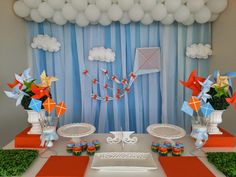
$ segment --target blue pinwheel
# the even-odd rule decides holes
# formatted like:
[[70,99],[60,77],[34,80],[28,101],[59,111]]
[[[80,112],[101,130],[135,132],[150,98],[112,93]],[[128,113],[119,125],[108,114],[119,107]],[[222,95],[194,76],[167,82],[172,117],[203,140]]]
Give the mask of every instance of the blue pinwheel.
[[191,116],[193,116],[193,110],[189,105],[187,101],[184,101],[183,105],[182,106],[181,111],[182,111]]
[[16,102],[16,106],[20,105],[21,102],[24,96],[25,96],[29,95],[27,94],[21,90],[20,91],[20,86],[19,84],[14,87],[13,88],[12,92],[6,91],[4,91],[6,95],[10,98],[16,99],[17,100]]
[[30,74],[30,68],[29,68],[25,70],[24,70],[22,74],[18,75],[19,74],[15,74],[15,76],[16,80],[22,84],[24,84],[24,80],[25,82],[29,82],[33,80],[33,79]]
[[30,102],[29,107],[30,108],[33,110],[37,112],[40,112],[41,110],[42,105],[42,101],[38,100],[32,98]]
[[203,100],[206,104],[208,98],[209,100],[211,97],[212,96],[208,94],[209,91],[213,83],[210,79],[211,75],[210,74],[204,82],[199,82],[202,87],[202,90],[197,97],[197,98]]
[[206,117],[206,118],[210,116],[210,115],[214,110],[214,109],[210,103],[208,103],[210,102],[206,103],[200,106],[201,111],[204,117]]

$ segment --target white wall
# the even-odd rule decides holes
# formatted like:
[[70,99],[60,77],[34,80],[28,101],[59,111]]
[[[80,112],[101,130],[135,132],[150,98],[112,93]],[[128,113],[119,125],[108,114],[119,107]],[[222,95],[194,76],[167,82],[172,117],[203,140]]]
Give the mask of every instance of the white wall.
[[[226,72],[231,71],[235,71],[236,73],[236,1],[234,0],[228,0],[229,4],[228,3],[228,7],[225,12],[222,13],[218,20],[213,23],[212,32],[213,54],[213,56],[211,60],[210,65],[211,70],[218,69],[223,73]],[[226,111],[223,115],[223,120],[222,127],[226,128],[226,129],[235,134],[236,134],[236,110],[233,109],[232,105],[229,110]],[[234,88],[236,92],[236,77],[234,80]]]
[[20,131],[27,125],[27,116],[24,110],[20,106],[16,108],[15,105],[15,101],[8,98],[2,91],[8,88],[5,83],[13,81],[14,77],[14,73],[18,73],[27,68],[27,60],[26,37],[26,28],[24,20],[18,17],[13,13],[12,6],[14,0],[1,0],[0,3],[0,148],[6,144]]

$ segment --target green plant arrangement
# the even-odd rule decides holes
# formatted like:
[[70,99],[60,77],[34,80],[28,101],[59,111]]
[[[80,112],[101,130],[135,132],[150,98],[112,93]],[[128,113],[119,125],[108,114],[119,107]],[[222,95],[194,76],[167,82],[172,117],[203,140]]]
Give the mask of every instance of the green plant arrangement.
[[222,172],[222,173],[228,177],[236,177],[236,152],[210,152],[208,153],[207,154],[207,158],[210,163],[214,164],[216,168]]
[[28,168],[32,163],[38,156],[38,151],[36,150],[23,150],[25,149],[18,150],[14,149],[10,150],[4,150],[0,149],[0,176],[5,176],[3,177],[12,176],[21,176]]

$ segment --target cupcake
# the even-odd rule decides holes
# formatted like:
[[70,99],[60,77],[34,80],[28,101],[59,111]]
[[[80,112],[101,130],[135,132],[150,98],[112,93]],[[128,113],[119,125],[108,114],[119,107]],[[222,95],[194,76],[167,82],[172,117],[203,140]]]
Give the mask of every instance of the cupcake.
[[181,148],[181,151],[183,154],[184,150],[184,144],[182,143],[183,142],[177,141],[175,145]]
[[175,156],[181,156],[182,152],[182,151],[181,147],[175,145],[174,147],[173,145],[172,151],[172,155]]
[[153,152],[158,152],[160,144],[157,142],[152,142],[152,144],[151,148]]
[[73,155],[78,156],[80,156],[82,152],[82,150],[80,146],[74,146],[73,149]]
[[161,146],[160,144],[159,151],[159,155],[162,156],[167,156],[168,154],[168,147],[166,145],[162,144]]
[[96,151],[96,148],[94,144],[92,143],[88,143],[87,146],[87,154],[90,155],[94,155]]
[[99,150],[101,146],[101,144],[99,140],[93,140],[92,142],[95,146],[96,150]]
[[82,147],[82,151],[86,151],[87,147],[87,141],[85,140],[81,140],[80,145]]
[[72,143],[68,143],[66,147],[66,149],[68,153],[72,153],[73,151],[74,144]]
[[168,152],[171,152],[172,150],[172,143],[168,141],[165,141],[164,144],[167,148]]

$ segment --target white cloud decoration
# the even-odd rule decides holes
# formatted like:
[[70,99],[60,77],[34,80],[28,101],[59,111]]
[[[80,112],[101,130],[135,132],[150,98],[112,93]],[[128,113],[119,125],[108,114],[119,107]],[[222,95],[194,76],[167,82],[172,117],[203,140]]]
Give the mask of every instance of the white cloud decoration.
[[190,58],[202,59],[206,59],[213,54],[212,53],[211,45],[207,44],[204,44],[206,45],[199,43],[201,44],[192,44],[191,46],[187,47],[186,52],[186,56]]
[[96,60],[99,61],[110,62],[114,62],[115,60],[115,53],[111,50],[113,49],[101,47],[96,47],[92,48],[89,52],[89,56],[88,59],[92,61]]
[[33,42],[31,43],[31,47],[35,49],[38,48],[36,49],[41,49],[45,51],[52,52],[56,52],[60,50],[60,48],[61,44],[58,42],[56,38],[48,36],[49,35],[37,35],[37,36],[33,38]]
[[186,25],[191,25],[195,22],[200,23],[204,23],[211,22],[217,19],[220,13],[224,11],[228,4],[228,0],[16,0],[13,7],[16,14],[20,17],[40,23],[46,20],[53,22],[59,25],[63,25],[68,22],[75,23],[79,26],[83,27],[92,24],[100,24],[104,26],[110,25],[113,21],[118,21],[123,24],[127,24],[131,22],[140,22],[145,25],[148,25],[155,21],[159,21],[164,25],[169,25],[176,21],[179,23]]

